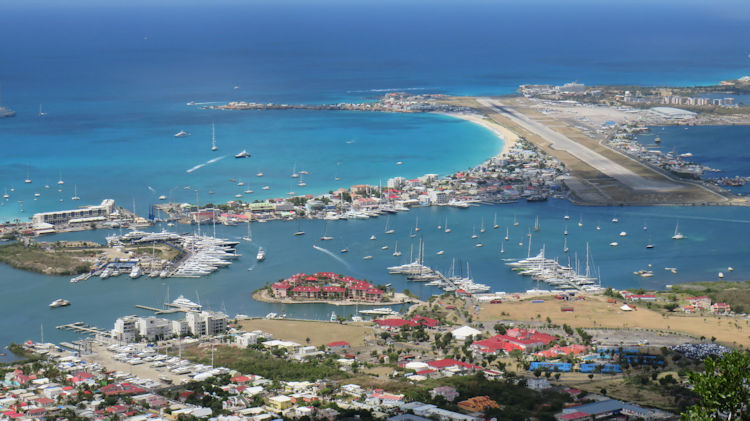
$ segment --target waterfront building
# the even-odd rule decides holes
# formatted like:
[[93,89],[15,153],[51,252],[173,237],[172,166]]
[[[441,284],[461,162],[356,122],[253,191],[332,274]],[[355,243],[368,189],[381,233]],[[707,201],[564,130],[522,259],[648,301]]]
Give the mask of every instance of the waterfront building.
[[172,324],[170,320],[151,316],[146,318],[139,318],[136,323],[139,335],[149,341],[167,338],[172,336]]
[[112,199],[105,199],[98,205],[91,205],[72,210],[66,210],[33,214],[32,221],[34,225],[50,224],[54,225],[63,224],[85,223],[101,221],[108,219],[115,211],[115,201]]
[[137,316],[131,315],[118,318],[115,322],[114,327],[111,333],[114,339],[125,342],[135,342],[138,333],[138,329],[136,325],[138,320]]
[[185,318],[190,333],[197,337],[208,335],[214,335],[222,333],[226,331],[228,322],[228,316],[219,312],[204,311],[200,312],[191,312],[193,311],[187,313]]

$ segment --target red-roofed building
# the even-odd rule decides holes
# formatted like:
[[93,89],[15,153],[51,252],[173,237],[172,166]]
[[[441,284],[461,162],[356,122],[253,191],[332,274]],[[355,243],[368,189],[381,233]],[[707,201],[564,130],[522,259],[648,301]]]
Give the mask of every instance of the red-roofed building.
[[279,298],[286,298],[288,295],[288,290],[292,287],[288,281],[283,281],[281,282],[277,282],[272,285],[272,289],[274,297]]
[[427,364],[434,369],[442,371],[468,371],[481,370],[482,367],[467,363],[458,360],[452,359],[443,359],[427,362]]
[[540,351],[536,353],[537,356],[545,358],[553,358],[562,355],[570,355],[568,354],[578,355],[586,352],[589,349],[585,345],[574,344],[568,346],[562,347],[558,345],[546,350]]
[[44,397],[39,397],[41,398],[34,399],[34,403],[39,406],[46,407],[48,407],[54,405],[56,401],[52,399]]
[[503,335],[496,335],[496,338],[504,339],[519,346],[524,350],[535,349],[540,347],[550,345],[548,344],[557,339],[555,336],[539,332],[532,329],[513,328],[509,330]]
[[232,377],[230,380],[232,383],[241,384],[249,383],[253,381],[253,378],[246,376],[243,375],[241,376]]
[[123,383],[121,384],[112,384],[104,386],[100,388],[100,392],[107,396],[132,395],[140,394],[146,392],[146,390],[137,386],[132,385],[128,383]]
[[731,312],[731,308],[729,304],[721,302],[718,302],[711,305],[711,311],[712,313],[721,314],[725,314]]
[[313,299],[317,298],[321,290],[318,286],[297,286],[291,289],[291,296],[294,298]]
[[350,347],[349,343],[345,341],[336,341],[327,344],[328,347],[331,348],[345,349]]
[[380,301],[382,297],[383,291],[379,289],[375,288],[371,288],[365,291],[365,299],[368,301]]
[[469,348],[484,354],[497,354],[500,352],[508,353],[514,350],[522,350],[523,348],[519,345],[501,337],[501,335],[498,335],[484,340],[474,341]]

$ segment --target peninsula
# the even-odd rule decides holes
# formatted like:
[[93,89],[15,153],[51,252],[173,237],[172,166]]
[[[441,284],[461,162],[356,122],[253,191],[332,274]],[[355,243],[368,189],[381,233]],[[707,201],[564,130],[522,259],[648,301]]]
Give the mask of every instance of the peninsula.
[[[676,125],[727,125],[750,124],[750,108],[736,102],[730,95],[743,93],[750,89],[750,79],[746,77],[712,86],[685,88],[642,88],[607,86],[588,87],[574,82],[560,86],[542,85],[521,85],[518,95],[498,97],[460,97],[432,94],[388,93],[374,102],[346,103],[322,105],[261,104],[250,102],[231,102],[224,105],[212,105],[204,108],[228,110],[280,110],[291,109],[419,113],[439,113],[467,120],[489,129],[505,141],[505,148],[499,159],[520,139],[527,141],[548,155],[560,161],[567,171],[561,180],[571,202],[583,205],[748,205],[747,200],[700,178],[704,168],[678,157],[663,165],[652,161],[639,154],[631,154],[609,141],[655,126]],[[710,99],[707,94],[727,95],[721,99]]]

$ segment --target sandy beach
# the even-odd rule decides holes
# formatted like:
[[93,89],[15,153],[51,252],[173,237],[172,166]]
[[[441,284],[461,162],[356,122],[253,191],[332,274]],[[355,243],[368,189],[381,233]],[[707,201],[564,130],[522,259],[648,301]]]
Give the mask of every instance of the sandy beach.
[[494,133],[503,142],[503,146],[499,156],[503,156],[506,155],[519,139],[518,135],[509,129],[496,123],[485,117],[477,114],[467,113],[442,113],[445,115],[469,121],[488,129]]

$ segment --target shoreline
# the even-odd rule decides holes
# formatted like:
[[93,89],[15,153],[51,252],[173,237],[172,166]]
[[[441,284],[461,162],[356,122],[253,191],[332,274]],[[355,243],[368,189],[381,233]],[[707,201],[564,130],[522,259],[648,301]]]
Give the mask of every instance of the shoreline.
[[362,302],[358,301],[339,301],[317,300],[305,300],[283,299],[274,298],[269,295],[267,289],[262,288],[252,293],[251,298],[256,301],[260,302],[276,304],[327,304],[337,306],[386,306],[410,304],[415,305],[423,304],[423,301],[408,296],[402,293],[394,292],[394,299],[401,299],[401,301]]
[[491,131],[503,144],[501,150],[497,155],[487,158],[483,163],[495,157],[501,157],[506,156],[509,151],[513,148],[520,139],[518,135],[506,127],[491,121],[485,117],[477,114],[469,113],[436,113],[438,114],[448,116],[470,122]]

